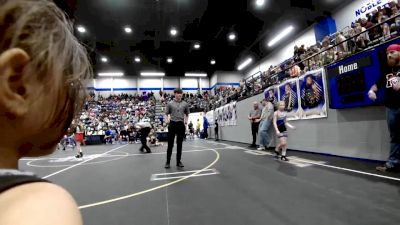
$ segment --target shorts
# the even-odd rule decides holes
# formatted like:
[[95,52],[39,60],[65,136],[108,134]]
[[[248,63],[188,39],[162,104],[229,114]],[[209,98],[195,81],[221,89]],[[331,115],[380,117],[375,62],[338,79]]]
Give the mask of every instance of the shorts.
[[81,142],[82,144],[84,140],[84,136],[83,133],[78,133],[76,134],[75,135],[75,141],[77,142]]
[[288,135],[288,133],[289,132],[286,131],[282,132],[278,135],[276,136],[279,138],[286,137],[287,139]]

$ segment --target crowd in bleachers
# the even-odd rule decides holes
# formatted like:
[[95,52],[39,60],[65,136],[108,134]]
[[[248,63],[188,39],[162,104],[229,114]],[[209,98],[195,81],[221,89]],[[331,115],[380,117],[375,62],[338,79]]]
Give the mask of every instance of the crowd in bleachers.
[[[210,92],[208,91],[204,91],[201,93],[202,92],[194,93],[183,93],[182,99],[188,103],[189,103],[191,113],[192,112],[201,112],[207,109],[210,109],[213,104],[215,103],[214,96],[211,96]],[[168,102],[174,99],[174,95],[172,94],[160,91],[161,101],[164,107],[165,107]]]
[[219,102],[215,106],[216,108],[233,100],[239,100],[261,93],[268,87],[282,82],[288,79],[299,76],[305,73],[322,67],[380,44],[391,39],[398,37],[400,34],[400,6],[399,1],[393,1],[381,7],[378,7],[365,17],[353,22],[345,29],[329,36],[324,37],[322,41],[312,46],[306,47],[303,45],[294,47],[293,57],[283,62],[279,65],[271,65],[267,70],[254,75],[249,78],[241,80],[239,87],[223,87],[215,91]]
[[[358,19],[341,31],[326,37],[320,42],[312,46],[307,47],[304,45],[298,46],[294,46],[293,53],[293,57],[283,62],[279,65],[271,65],[267,70],[246,79],[240,80],[240,86],[224,86],[218,87],[214,90],[214,94],[208,91],[193,93],[183,93],[183,99],[189,103],[191,112],[198,112],[211,110],[233,101],[240,100],[261,93],[268,87],[277,84],[291,78],[299,76],[309,71],[317,69],[374,46],[400,35],[400,6],[397,1],[393,1],[383,7],[379,7],[366,15],[366,17]],[[92,99],[86,103],[85,110],[81,117],[86,127],[87,134],[92,134],[103,133],[106,128],[110,127],[118,132],[126,127],[130,127],[135,121],[144,120],[152,121],[155,127],[161,125],[161,129],[166,129],[160,124],[156,124],[155,111],[154,113],[156,100],[153,93],[151,92],[144,95],[124,95],[112,96],[105,98],[99,96],[97,100]],[[164,111],[167,102],[172,100],[174,96],[161,90],[159,94]]]
[[120,142],[135,143],[139,143],[140,132],[135,126],[136,123],[141,122],[149,122],[152,126],[152,130],[149,136],[151,142],[156,143],[156,131],[166,131],[167,129],[165,124],[160,123],[160,121],[156,120],[155,109],[156,100],[153,93],[148,93],[140,95],[137,94],[133,95],[124,94],[116,95],[112,95],[108,97],[97,96],[93,93],[90,93],[90,95],[85,103],[84,108],[77,118],[73,122],[68,132],[63,141],[66,142],[74,142],[71,138],[76,126],[81,126],[84,132],[86,138],[95,135],[100,135],[104,136],[103,143],[116,143]]

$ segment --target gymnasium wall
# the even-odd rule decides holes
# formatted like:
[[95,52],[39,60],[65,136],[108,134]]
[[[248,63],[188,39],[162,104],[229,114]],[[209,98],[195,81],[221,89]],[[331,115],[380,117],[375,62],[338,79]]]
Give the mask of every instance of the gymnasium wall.
[[[301,150],[304,151],[330,154],[349,157],[378,160],[385,160],[389,152],[389,136],[386,124],[385,111],[385,107],[366,107],[364,108],[358,108],[339,110],[328,109],[328,117],[321,119],[290,121],[290,123],[297,127],[297,130],[289,130],[289,149]],[[247,143],[251,144],[251,131],[249,122],[247,116],[252,106],[252,101],[260,101],[263,97],[263,93],[237,103],[237,109],[238,117],[237,126],[220,127],[220,138],[223,140]]]
[[351,25],[351,23],[360,18],[366,18],[366,14],[370,13],[373,10],[380,6],[382,7],[386,4],[392,1],[393,0],[355,0],[357,1],[353,1],[350,3],[346,4],[338,9],[337,12],[333,13],[333,18],[336,22],[337,30],[340,31],[347,27]]
[[106,96],[110,95],[111,93],[116,94],[124,93],[133,94],[137,93],[139,90],[139,93],[152,91],[157,98],[159,95],[159,90],[163,89],[167,92],[172,93],[175,88],[182,88],[186,92],[197,93],[200,88],[204,90],[209,90],[210,86],[210,82],[208,77],[204,78],[171,77],[164,77],[160,78],[154,77],[125,77],[121,78],[100,78],[85,82],[85,86],[90,89],[94,89],[99,95]]
[[245,75],[245,79],[261,71],[266,71],[271,65],[276,66],[288,59],[293,58],[294,48],[295,44],[300,47],[301,45],[310,46],[316,44],[316,39],[315,32],[313,28],[314,27],[310,27],[304,31],[304,32],[288,43],[282,48],[278,48],[273,52],[255,64],[254,63],[249,71]]
[[179,77],[171,77],[165,78],[164,76],[163,81],[163,87],[165,92],[169,93],[173,93],[173,90],[179,87],[180,87],[180,82]]

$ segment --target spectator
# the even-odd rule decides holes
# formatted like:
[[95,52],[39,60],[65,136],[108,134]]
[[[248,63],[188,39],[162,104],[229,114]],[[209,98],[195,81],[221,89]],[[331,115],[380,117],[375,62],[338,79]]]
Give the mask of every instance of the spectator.
[[256,142],[258,131],[259,126],[259,122],[258,119],[260,119],[261,115],[261,111],[259,108],[259,103],[257,102],[253,102],[253,110],[250,111],[248,118],[250,122],[251,126],[252,135],[253,139],[252,140],[252,145],[251,143],[250,147],[256,147]]
[[[382,74],[382,75],[375,85],[373,85],[368,93],[370,99],[374,101],[377,99],[376,93],[380,87],[385,89],[385,105],[387,108],[387,119],[391,140],[391,147],[389,157],[387,161],[384,166],[380,166],[376,168],[379,171],[385,172],[390,171],[395,171],[400,169],[400,132],[399,128],[400,120],[400,78],[397,72],[390,74]],[[387,50],[387,56],[388,66],[392,68],[390,69],[399,68],[400,64],[400,45],[395,44],[389,46]]]
[[259,129],[259,138],[260,146],[257,150],[266,150],[268,149],[268,145],[270,141],[270,137],[268,135],[268,131],[272,123],[273,116],[274,112],[274,107],[272,103],[273,102],[268,101],[268,99],[263,99],[261,103],[263,107],[260,119],[258,121],[260,122]]
[[200,138],[201,124],[199,119],[197,120],[196,129],[196,134],[198,137],[199,138]]
[[219,125],[217,120],[215,120],[215,126],[214,130],[215,134],[215,140],[218,141],[219,139]]
[[207,116],[203,116],[203,125],[204,139],[208,139],[208,131],[209,123],[206,117]]

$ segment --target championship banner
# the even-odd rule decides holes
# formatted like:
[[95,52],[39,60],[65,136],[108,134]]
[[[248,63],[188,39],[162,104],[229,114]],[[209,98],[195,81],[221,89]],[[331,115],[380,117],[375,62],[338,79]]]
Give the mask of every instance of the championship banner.
[[298,87],[299,87],[298,83],[298,79],[297,78],[295,79],[291,79],[286,81],[280,85],[279,86],[279,101],[281,101],[285,102],[285,110],[287,113],[287,120],[296,120],[300,119],[301,113],[301,109],[299,106]]
[[206,117],[210,126],[214,126],[215,122],[214,124],[214,111],[210,111],[206,113]]
[[218,121],[219,126],[223,126],[222,120],[222,116],[221,107],[214,110],[216,111],[214,112],[217,123]]
[[301,109],[301,119],[307,119],[322,118],[327,117],[327,105],[325,95],[325,74],[323,69],[317,70],[308,72],[304,75],[299,78],[300,95]]
[[214,113],[215,115],[215,117],[221,127],[224,126],[233,126],[237,125],[237,117],[236,102],[234,102],[232,103],[226,104],[226,105],[216,109]]
[[268,87],[264,92],[264,98],[272,103],[273,103],[274,107],[277,108],[277,106],[279,99],[279,88],[276,86],[270,86],[272,87]]

